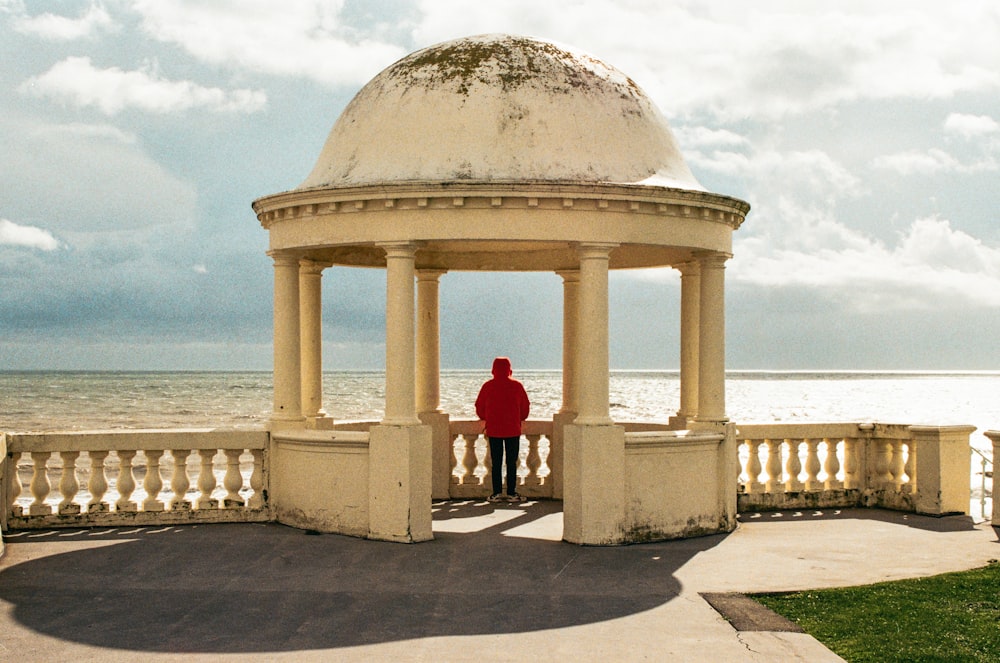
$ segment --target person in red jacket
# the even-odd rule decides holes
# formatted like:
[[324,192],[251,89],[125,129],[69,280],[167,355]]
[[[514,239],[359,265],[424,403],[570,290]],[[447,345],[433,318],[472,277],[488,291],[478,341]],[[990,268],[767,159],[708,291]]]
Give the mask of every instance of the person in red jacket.
[[[518,456],[522,422],[528,418],[530,403],[522,383],[512,378],[511,362],[507,357],[496,357],[492,369],[493,378],[482,385],[475,404],[477,416],[485,422],[485,432],[489,442],[492,467],[492,492],[489,502],[509,501],[520,502],[525,499],[516,492]],[[506,453],[507,497],[502,494],[502,462]]]

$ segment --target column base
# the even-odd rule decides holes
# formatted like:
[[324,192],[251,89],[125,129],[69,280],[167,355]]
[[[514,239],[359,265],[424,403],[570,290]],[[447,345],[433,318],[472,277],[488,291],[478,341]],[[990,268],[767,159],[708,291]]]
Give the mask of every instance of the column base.
[[431,427],[426,425],[398,426],[381,424],[372,427],[370,433],[369,460],[369,538],[381,540],[409,543],[432,540],[431,484],[432,468]]
[[613,545],[627,542],[625,492],[625,447],[624,428],[616,425],[590,425],[570,424],[563,427],[563,480],[564,540],[571,543],[590,545]]
[[334,426],[334,419],[327,415],[319,415],[312,417],[307,417],[306,419],[305,428],[313,430],[333,430]]

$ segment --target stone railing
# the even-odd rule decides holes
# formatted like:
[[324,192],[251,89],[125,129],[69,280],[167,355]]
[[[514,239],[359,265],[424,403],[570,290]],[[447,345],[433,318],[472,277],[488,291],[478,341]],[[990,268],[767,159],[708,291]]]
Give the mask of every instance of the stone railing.
[[969,506],[970,433],[976,429],[970,426],[931,427],[898,425],[845,423],[841,424],[744,424],[737,427],[740,463],[738,506],[740,511],[864,506],[888,508],[930,514],[967,513]]
[[[25,528],[167,524],[198,522],[256,522],[269,520],[267,497],[267,432],[254,431],[208,430],[131,431],[24,434],[5,434],[6,454],[0,476],[0,515],[4,528]],[[22,473],[31,475],[23,482]]]
[[[449,431],[451,444],[453,448],[449,493],[452,498],[460,499],[488,497],[492,489],[492,469],[487,439],[483,436],[483,422],[475,420],[450,421]],[[551,453],[553,446],[553,425],[552,421],[533,420],[524,422],[520,448],[517,492],[529,498],[553,498],[553,479],[560,470],[555,462],[556,454]]]
[[[0,435],[0,524],[4,528],[28,528],[174,524],[193,522],[258,522],[274,519],[274,508],[269,499],[269,433],[261,431],[207,430],[168,430]],[[737,426],[738,464],[733,462],[733,487],[740,511],[865,506],[890,508],[930,514],[967,513],[969,505],[970,434],[975,428],[838,423],[834,424],[748,424]],[[681,432],[668,433],[662,425],[624,424],[631,474],[662,482],[663,473],[699,448],[720,444],[717,439]],[[520,449],[518,492],[530,498],[561,498],[561,429],[550,421],[526,421]],[[490,493],[492,468],[480,421],[453,421],[447,426],[450,457],[448,496],[455,499],[483,499]],[[349,461],[367,457],[367,424],[343,423],[330,444]],[[691,492],[690,471],[674,482]],[[648,469],[648,457],[655,457],[666,469]],[[1000,432],[989,431],[996,456]],[[309,492],[309,481],[285,482]],[[1000,510],[994,500],[993,520],[1000,523]],[[705,461],[704,473],[716,467]]]

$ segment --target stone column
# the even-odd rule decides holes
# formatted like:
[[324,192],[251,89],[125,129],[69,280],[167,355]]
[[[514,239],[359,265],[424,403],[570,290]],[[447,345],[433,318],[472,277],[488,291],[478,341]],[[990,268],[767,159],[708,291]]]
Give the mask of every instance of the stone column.
[[386,385],[384,425],[410,425],[419,423],[416,413],[415,388],[415,343],[414,302],[415,246],[410,243],[394,243],[381,245],[386,250],[387,272],[386,335]]
[[676,420],[677,427],[681,428],[686,427],[688,422],[694,419],[698,412],[699,386],[698,378],[699,364],[699,342],[700,266],[698,262],[689,262],[676,266],[681,274],[681,317],[680,340],[680,402]]
[[697,252],[695,256],[700,266],[699,305],[698,384],[698,403],[696,421],[707,423],[723,423],[728,420],[725,411],[725,311],[724,276],[725,262],[731,255],[718,252]]
[[418,269],[417,275],[416,368],[416,407],[419,420],[431,428],[432,448],[432,499],[448,499],[450,495],[452,460],[454,453],[450,431],[450,416],[440,410],[440,334],[439,311],[439,279],[447,270],[427,269]]
[[308,428],[331,428],[333,423],[322,408],[322,271],[332,264],[306,259],[302,259],[299,263],[300,313],[302,405]]
[[298,256],[274,252],[270,254],[274,262],[274,336],[273,340],[274,362],[273,389],[274,405],[270,424],[271,430],[300,427],[304,424],[301,402],[301,377],[299,263]]
[[578,409],[577,382],[577,365],[579,353],[579,295],[580,273],[578,269],[556,271],[563,281],[563,327],[562,350],[562,404],[560,409],[553,417],[553,430],[547,462],[549,466],[554,499],[562,499],[564,487],[564,427],[576,418]]
[[597,425],[610,424],[609,403],[609,323],[608,280],[610,252],[616,244],[588,243],[579,246],[580,272],[578,325],[578,338],[580,351],[575,358],[578,414],[575,423]]
[[439,312],[439,279],[447,270],[420,269],[416,271],[417,279],[417,300],[418,306],[416,336],[416,405],[418,413],[431,412],[440,412],[440,335]]
[[433,538],[431,507],[432,483],[432,461],[431,428],[422,424],[416,414],[415,381],[415,325],[414,284],[416,245],[401,242],[380,245],[386,252],[387,274],[386,331],[386,401],[384,418],[380,424],[371,428],[368,449],[368,494],[369,538],[402,542],[416,542]]
[[609,344],[608,277],[610,253],[616,245],[588,243],[578,247],[580,266],[577,352],[575,360],[579,411],[575,420],[564,427],[563,470],[564,539],[574,544],[605,545],[627,542],[630,537],[626,515],[625,472],[625,440],[623,427],[614,425],[609,412]]
[[563,328],[562,351],[562,403],[560,413],[576,413],[578,408],[577,385],[577,373],[579,326],[579,294],[580,270],[561,270],[556,273],[563,278]]

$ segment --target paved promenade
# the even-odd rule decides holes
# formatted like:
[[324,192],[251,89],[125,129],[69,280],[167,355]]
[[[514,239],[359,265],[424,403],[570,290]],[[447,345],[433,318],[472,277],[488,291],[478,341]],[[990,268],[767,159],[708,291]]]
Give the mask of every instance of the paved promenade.
[[413,546],[309,533],[277,525],[212,525],[153,528],[15,532],[7,537],[7,554],[0,564],[0,660],[35,661],[518,661],[840,661],[807,634],[766,630],[737,630],[706,601],[704,594],[798,589],[866,583],[972,568],[1000,556],[997,530],[964,517],[930,518],[883,511],[858,510],[745,514],[737,532],[690,540],[612,548],[580,547],[560,542],[561,502],[540,502],[515,505],[449,502],[435,504],[435,541]]

